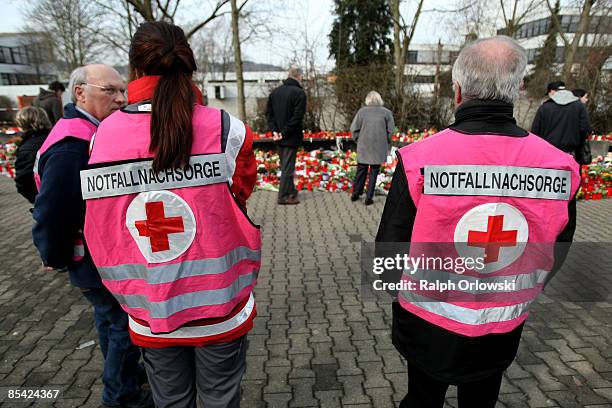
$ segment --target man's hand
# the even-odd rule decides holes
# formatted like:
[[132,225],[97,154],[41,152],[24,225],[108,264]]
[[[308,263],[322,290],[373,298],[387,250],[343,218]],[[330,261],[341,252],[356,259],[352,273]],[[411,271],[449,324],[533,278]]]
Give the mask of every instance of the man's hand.
[[282,135],[281,133],[277,132],[273,132],[272,140],[276,142],[281,140],[283,136]]

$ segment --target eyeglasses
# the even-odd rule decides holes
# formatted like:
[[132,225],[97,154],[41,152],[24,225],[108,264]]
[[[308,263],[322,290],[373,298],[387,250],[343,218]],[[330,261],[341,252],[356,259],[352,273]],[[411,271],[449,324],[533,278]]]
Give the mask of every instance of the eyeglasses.
[[103,86],[98,85],[89,83],[82,83],[79,85],[83,85],[92,86],[101,89],[103,92],[109,96],[113,96],[119,93],[123,96],[126,96],[127,90],[128,89],[123,88],[119,88]]

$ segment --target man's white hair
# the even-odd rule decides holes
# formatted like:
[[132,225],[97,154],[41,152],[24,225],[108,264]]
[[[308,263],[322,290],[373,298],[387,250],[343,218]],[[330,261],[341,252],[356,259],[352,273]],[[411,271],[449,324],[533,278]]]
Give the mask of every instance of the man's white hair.
[[378,92],[374,91],[370,91],[367,95],[365,99],[365,105],[368,106],[383,106],[383,101],[381,96]]
[[302,69],[294,65],[292,65],[291,67],[290,65],[288,72],[288,76],[289,78],[298,79],[303,75],[303,73]]
[[452,68],[452,78],[461,88],[461,95],[464,100],[481,99],[491,100],[493,99],[513,103],[518,99],[527,63],[527,56],[525,50],[512,38],[504,36],[495,37],[477,40],[465,46],[459,54]]
[[82,84],[87,83],[87,71],[86,67],[82,66],[73,70],[70,76],[69,83],[69,89],[71,97],[72,102],[76,104],[77,100],[75,91],[75,87]]

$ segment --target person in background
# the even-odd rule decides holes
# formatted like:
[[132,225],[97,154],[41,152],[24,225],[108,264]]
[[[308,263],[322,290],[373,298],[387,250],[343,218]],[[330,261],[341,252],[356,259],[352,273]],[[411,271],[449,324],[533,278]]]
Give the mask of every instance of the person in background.
[[294,175],[297,150],[303,139],[303,121],[306,110],[307,102],[306,95],[301,85],[302,77],[302,69],[292,66],[288,72],[288,77],[281,86],[273,90],[268,99],[266,112],[268,129],[273,132],[273,140],[277,142],[280,160],[281,174],[278,197],[278,204],[283,205],[299,204],[297,197],[298,192],[294,183]]
[[35,183],[33,171],[37,153],[44,142],[52,126],[44,110],[37,107],[30,106],[22,109],[18,112],[15,119],[17,126],[23,130],[22,139],[16,154],[15,169],[15,182],[17,191],[31,203],[33,204],[38,191]]
[[[240,405],[240,383],[246,368],[247,333],[252,329],[256,308],[253,290],[261,262],[261,236],[259,228],[246,215],[246,203],[256,183],[256,162],[252,147],[252,131],[240,121],[226,112],[202,105],[202,96],[191,78],[197,69],[193,52],[181,27],[164,22],[148,22],[140,25],[132,39],[129,52],[129,105],[109,117],[100,126],[91,147],[90,169],[81,174],[87,207],[84,233],[94,262],[98,266],[106,286],[129,315],[130,337],[141,348],[156,408],[196,408],[198,398],[205,408],[234,408]],[[143,177],[137,186],[130,182]],[[97,184],[101,177],[110,183]]]
[[89,145],[101,121],[126,104],[126,85],[119,73],[109,65],[95,64],[74,69],[70,77],[69,86],[72,102],[66,105],[63,118],[58,121],[38,152],[35,176],[40,191],[35,201],[33,215],[35,222],[32,232],[34,243],[38,250],[45,266],[57,269],[67,267],[71,283],[80,289],[83,295],[93,306],[95,323],[104,360],[102,402],[104,407],[148,408],[153,406],[150,392],[143,391],[140,385],[143,381],[144,368],[139,364],[140,350],[129,340],[127,315],[102,283],[99,273],[91,258],[88,243],[84,241],[82,231],[85,219],[85,204],[82,197],[80,178],[80,172],[86,168],[89,157]]
[[39,95],[35,98],[32,105],[44,109],[52,125],[54,125],[63,115],[63,109],[62,96],[65,91],[64,85],[58,81],[54,81],[49,84],[48,88],[49,90],[40,89]]
[[588,104],[589,96],[587,91],[583,89],[579,88],[572,90],[572,92],[573,94],[580,99],[581,102],[586,105]]
[[587,137],[591,130],[587,110],[584,104],[570,91],[565,88],[565,83],[561,81],[556,81],[548,84],[547,89],[547,94],[549,97],[539,108],[532,123],[531,132],[546,140],[554,146],[561,150],[574,156],[576,150],[583,142]]
[[358,111],[352,122],[350,129],[353,139],[357,144],[357,170],[351,200],[356,202],[363,193],[367,175],[368,181],[368,186],[365,205],[372,205],[377,177],[382,163],[386,162],[391,143],[391,136],[395,125],[392,112],[384,107],[383,101],[379,93],[375,91],[370,91],[365,98],[365,106]]

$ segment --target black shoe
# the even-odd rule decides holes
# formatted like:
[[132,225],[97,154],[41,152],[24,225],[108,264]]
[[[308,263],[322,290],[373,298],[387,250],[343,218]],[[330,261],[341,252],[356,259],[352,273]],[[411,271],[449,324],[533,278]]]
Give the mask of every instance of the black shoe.
[[365,201],[365,205],[368,206],[373,204],[374,203],[373,199],[366,199]]
[[352,202],[356,201],[360,199],[360,196],[358,195],[351,195],[351,200]]
[[280,205],[295,205],[300,203],[300,201],[296,198],[290,196],[286,199],[282,200],[278,200],[277,204],[278,203]]

